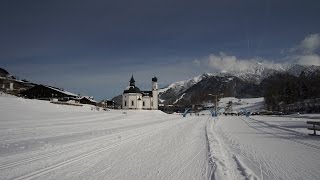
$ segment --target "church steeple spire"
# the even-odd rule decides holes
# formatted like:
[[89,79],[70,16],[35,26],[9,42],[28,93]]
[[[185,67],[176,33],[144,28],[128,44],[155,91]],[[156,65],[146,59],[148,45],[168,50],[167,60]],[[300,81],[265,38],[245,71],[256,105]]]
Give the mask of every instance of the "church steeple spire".
[[135,81],[133,77],[133,73],[132,76],[129,82],[130,82],[130,86],[135,86]]

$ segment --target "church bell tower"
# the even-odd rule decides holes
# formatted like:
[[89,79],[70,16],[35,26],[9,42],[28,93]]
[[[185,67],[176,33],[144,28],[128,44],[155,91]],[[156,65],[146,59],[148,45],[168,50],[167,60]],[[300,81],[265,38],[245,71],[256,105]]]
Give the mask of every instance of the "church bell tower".
[[158,88],[157,77],[153,77],[152,80],[152,94],[153,98],[152,96],[153,100],[152,106],[151,108],[155,110],[159,109],[158,108]]

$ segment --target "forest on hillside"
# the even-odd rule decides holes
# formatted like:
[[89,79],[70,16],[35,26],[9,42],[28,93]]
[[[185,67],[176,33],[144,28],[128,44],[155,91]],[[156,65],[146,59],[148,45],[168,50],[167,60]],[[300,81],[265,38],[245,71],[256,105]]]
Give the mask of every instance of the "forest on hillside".
[[[320,96],[320,71],[318,70],[310,73],[302,72],[298,77],[291,75],[288,73],[279,73],[272,76],[264,80],[261,84],[264,89],[264,96],[267,107],[271,110],[278,110],[291,104],[304,103],[304,104],[298,106],[309,106],[307,107],[299,107],[305,109],[306,111],[315,112],[319,111],[318,103]],[[296,107],[293,108],[297,109]]]

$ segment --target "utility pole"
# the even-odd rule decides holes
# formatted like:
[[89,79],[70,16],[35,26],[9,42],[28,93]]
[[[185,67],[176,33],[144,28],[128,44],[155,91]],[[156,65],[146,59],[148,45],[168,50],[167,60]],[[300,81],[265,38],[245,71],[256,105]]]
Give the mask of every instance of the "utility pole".
[[217,109],[218,96],[223,96],[223,93],[219,94],[207,94],[210,96],[214,96],[215,98],[215,110],[216,116],[218,116]]

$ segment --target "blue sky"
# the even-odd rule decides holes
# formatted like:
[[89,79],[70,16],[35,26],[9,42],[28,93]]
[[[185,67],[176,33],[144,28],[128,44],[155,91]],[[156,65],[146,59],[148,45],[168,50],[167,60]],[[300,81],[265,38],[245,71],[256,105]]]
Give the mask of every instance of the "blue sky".
[[96,99],[109,98],[122,93],[133,73],[140,89],[150,90],[152,74],[158,76],[160,87],[176,81],[191,78],[202,73],[223,70],[219,67],[215,67],[217,59],[233,67],[230,58],[236,62],[261,61],[272,63],[300,63],[320,65],[319,51],[320,41],[319,35],[320,31],[320,1],[316,0],[222,0],[218,1],[214,0],[120,0],[116,1],[100,0],[85,1],[81,0],[55,1],[32,0],[28,1],[2,1],[0,8],[0,66],[17,76],[39,83],[48,84],[64,88],[72,92],[95,96]]

